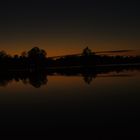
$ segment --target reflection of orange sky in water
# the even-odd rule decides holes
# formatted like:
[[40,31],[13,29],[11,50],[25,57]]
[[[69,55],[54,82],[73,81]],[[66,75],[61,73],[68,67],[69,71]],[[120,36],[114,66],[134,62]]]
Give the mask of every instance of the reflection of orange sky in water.
[[[126,92],[127,90],[126,86],[132,88],[134,81],[139,84],[140,80],[140,72],[138,71],[125,71],[127,72],[114,73],[116,72],[111,72],[107,74],[100,74],[95,78],[93,78],[93,80],[89,85],[85,82],[83,77],[82,76],[76,77],[78,76],[48,76],[48,81],[47,85],[43,86],[40,87],[42,88],[35,88],[32,86],[28,84],[24,85],[21,81],[19,82],[14,82],[16,81],[10,82],[8,86],[4,87],[0,87],[0,100],[1,104],[39,104],[42,102],[47,103],[49,98],[50,99],[57,100],[61,99],[64,101],[68,99],[69,102],[72,97],[75,100],[83,99],[92,95],[96,97],[98,92],[99,97],[104,95],[108,95],[107,89],[109,91],[115,88],[119,91],[119,89],[121,92],[124,85],[125,87]],[[125,74],[129,76],[121,77],[123,76],[116,76],[117,75]],[[119,92],[115,92],[118,94],[120,94]],[[115,93],[111,93],[111,94],[115,94]],[[111,75],[116,75],[114,76]]]

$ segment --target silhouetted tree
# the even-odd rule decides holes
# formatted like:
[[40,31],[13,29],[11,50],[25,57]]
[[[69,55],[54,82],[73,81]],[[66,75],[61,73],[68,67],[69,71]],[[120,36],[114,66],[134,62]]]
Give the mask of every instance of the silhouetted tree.
[[27,54],[29,54],[27,56],[29,60],[29,62],[30,68],[34,68],[37,69],[41,68],[45,68],[46,64],[46,55],[47,55],[45,51],[46,50],[41,49],[37,47],[32,48],[30,51],[29,50]]
[[29,52],[28,50],[28,57],[32,59],[35,59],[46,58],[46,54],[47,55],[45,51],[46,50],[41,49],[37,47],[32,48]]
[[96,61],[94,60],[95,58],[95,53],[92,52],[91,49],[88,48],[88,45],[84,50],[83,48],[82,56],[81,61],[82,59],[82,65],[86,66],[89,65],[87,66],[92,65],[95,63],[92,63]]
[[2,59],[6,57],[7,55],[5,51],[0,51],[0,59]]
[[25,51],[21,53],[21,57],[24,58],[26,58],[28,55],[26,51]]
[[84,49],[83,50],[82,55],[84,56],[88,56],[92,54],[92,52],[88,47],[88,46]]

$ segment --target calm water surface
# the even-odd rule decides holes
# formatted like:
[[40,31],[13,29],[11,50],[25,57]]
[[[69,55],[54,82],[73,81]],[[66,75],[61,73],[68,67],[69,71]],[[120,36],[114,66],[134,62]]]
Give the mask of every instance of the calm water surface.
[[60,127],[75,127],[79,126],[83,127],[87,126],[100,127],[127,127],[135,125],[139,125],[137,123],[139,119],[140,107],[140,71],[136,70],[131,71],[112,72],[105,74],[99,74],[95,77],[84,77],[80,75],[76,76],[63,76],[57,75],[47,76],[46,84],[42,85],[41,87],[37,88],[27,82],[19,80],[13,80],[7,83],[2,83],[0,87],[0,113],[1,111],[0,120],[1,128],[7,130],[22,129],[29,130],[41,130],[41,128],[44,130],[49,128]]

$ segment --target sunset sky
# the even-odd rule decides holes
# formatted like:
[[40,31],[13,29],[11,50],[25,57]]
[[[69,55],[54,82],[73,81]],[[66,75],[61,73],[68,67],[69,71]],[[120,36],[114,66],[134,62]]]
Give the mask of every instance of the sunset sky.
[[41,0],[35,1],[24,1],[17,1],[5,2],[0,4],[0,50],[4,50],[11,54],[20,53],[23,51],[27,51],[33,47],[37,46],[46,50],[49,57],[50,56],[77,53],[81,52],[84,47],[89,46],[93,51],[116,50],[125,49],[136,50],[140,50],[140,5],[138,1],[134,0],[126,0],[128,1],[120,0],[74,0],[46,0],[46,2],[41,2]]

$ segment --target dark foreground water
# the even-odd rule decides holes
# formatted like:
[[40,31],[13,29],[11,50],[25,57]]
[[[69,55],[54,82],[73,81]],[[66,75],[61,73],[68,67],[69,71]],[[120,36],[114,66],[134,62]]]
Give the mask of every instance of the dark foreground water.
[[37,81],[30,82],[26,80],[21,80],[17,79],[9,81],[2,81],[0,88],[0,128],[4,131],[14,131],[18,133],[18,131],[36,131],[34,132],[44,131],[44,132],[51,128],[73,128],[80,127],[84,129],[89,127],[94,128],[131,128],[139,126],[138,122],[140,118],[140,71],[137,70],[129,71],[124,70],[119,72],[112,72],[101,74],[97,74],[96,76],[78,75],[69,76],[55,75],[48,75],[42,85],[43,86],[37,86]]

